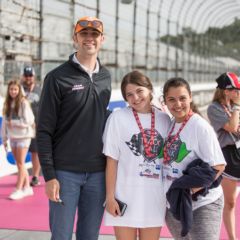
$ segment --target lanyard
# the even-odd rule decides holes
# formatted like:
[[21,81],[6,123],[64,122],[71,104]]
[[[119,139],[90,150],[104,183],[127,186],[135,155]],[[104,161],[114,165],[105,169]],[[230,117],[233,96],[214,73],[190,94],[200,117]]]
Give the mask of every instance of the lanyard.
[[146,135],[140,121],[138,114],[134,109],[132,109],[135,119],[140,130],[142,135],[144,148],[145,154],[148,157],[153,157],[154,155],[155,154],[151,153],[151,147],[152,147],[154,143],[155,127],[155,112],[153,108],[151,110],[151,128],[150,139],[148,143]]
[[224,110],[227,114],[230,118],[232,114],[231,113],[227,107],[226,105],[222,104],[221,104],[224,109]]
[[166,162],[170,161],[170,156],[168,155],[168,151],[167,151],[179,136],[181,131],[182,131],[186,124],[193,114],[192,110],[190,110],[187,116],[180,127],[178,131],[173,137],[170,142],[169,140],[171,135],[174,130],[176,122],[174,122],[173,126],[169,133],[164,145],[163,151],[164,159],[164,163],[168,163]]

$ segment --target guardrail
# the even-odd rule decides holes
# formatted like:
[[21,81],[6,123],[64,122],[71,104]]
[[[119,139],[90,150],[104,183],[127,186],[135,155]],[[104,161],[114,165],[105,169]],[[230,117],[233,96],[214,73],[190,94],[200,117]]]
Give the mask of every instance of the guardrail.
[[201,108],[206,107],[212,101],[214,92],[216,88],[216,83],[205,83],[203,84],[194,84],[191,86],[192,90],[193,98],[194,101],[200,109]]
[[[194,102],[199,106],[199,110],[205,115],[205,112],[208,105],[211,101],[213,96],[213,93],[215,88],[215,84],[209,84],[203,83],[205,84],[195,84],[191,85],[193,97]],[[6,153],[2,144],[1,137],[0,138],[0,177],[8,175],[17,172],[15,161],[11,152]],[[111,101],[110,99],[109,109],[113,110],[114,109],[121,108],[127,106],[127,103],[123,100],[120,89],[114,89],[112,92]],[[162,89],[159,87],[154,87],[154,101],[156,104],[160,104],[160,99],[162,99]],[[2,110],[3,102],[3,98],[0,97],[0,133],[1,131]],[[28,153],[26,161],[28,169],[29,168],[31,167],[31,155]]]

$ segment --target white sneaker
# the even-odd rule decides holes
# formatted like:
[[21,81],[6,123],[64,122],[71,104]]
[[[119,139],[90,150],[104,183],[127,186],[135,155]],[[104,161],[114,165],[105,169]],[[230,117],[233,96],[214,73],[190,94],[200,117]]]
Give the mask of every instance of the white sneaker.
[[22,192],[23,192],[24,197],[28,196],[32,196],[34,193],[32,187],[27,187],[25,188],[24,188]]
[[10,193],[9,199],[14,200],[22,199],[25,195],[24,194],[23,190],[19,189],[14,190],[11,194]]

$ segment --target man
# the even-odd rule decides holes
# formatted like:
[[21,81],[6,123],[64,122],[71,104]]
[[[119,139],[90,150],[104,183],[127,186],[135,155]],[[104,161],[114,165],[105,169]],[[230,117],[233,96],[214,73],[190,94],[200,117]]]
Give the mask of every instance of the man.
[[[35,73],[34,68],[30,66],[26,66],[23,71],[22,82],[22,84],[26,97],[31,104],[32,109],[35,117],[35,123],[37,126],[38,116],[38,111],[39,103],[41,92],[41,87],[36,84],[35,77]],[[38,156],[38,152],[36,138],[35,138],[31,140],[31,145],[30,143],[29,151],[31,152],[32,166],[32,179],[30,183],[31,186],[36,186],[40,184],[39,177],[40,171],[41,169]]]
[[91,17],[84,17],[79,19],[75,26],[73,38],[77,51],[69,57],[69,60],[52,71],[48,73],[45,79],[40,102],[39,120],[37,136],[39,151],[39,155],[43,173],[46,184],[46,193],[49,199],[50,213],[50,227],[52,234],[52,239],[61,240],[71,240],[76,210],[78,207],[78,217],[76,235],[76,240],[97,240],[104,210],[103,205],[105,198],[105,167],[106,161],[105,157],[102,153],[102,136],[105,123],[107,116],[107,107],[109,103],[111,88],[111,82],[110,75],[106,68],[102,66],[97,56],[104,39],[103,32],[103,24],[99,19]]

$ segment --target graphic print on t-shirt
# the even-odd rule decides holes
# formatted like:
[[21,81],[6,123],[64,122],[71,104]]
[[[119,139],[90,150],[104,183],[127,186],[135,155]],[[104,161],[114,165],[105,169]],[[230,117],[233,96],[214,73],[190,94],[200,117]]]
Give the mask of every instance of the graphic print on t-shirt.
[[[178,138],[171,144],[172,145],[168,148],[167,149],[167,153],[170,158],[170,161],[167,163],[171,165],[171,163],[175,161],[175,162],[180,163],[191,151],[188,150],[185,143],[180,140],[182,139]],[[163,146],[160,151],[159,158],[162,158],[163,156]],[[173,137],[174,136],[169,136],[171,137],[167,140],[170,142],[172,141]]]
[[[143,138],[141,132],[132,136],[129,142],[125,142],[135,156],[143,156],[144,160],[144,161],[139,164],[140,170],[140,176],[143,176],[153,178],[159,178],[160,169],[160,165],[159,161],[158,154],[160,150],[163,146],[164,141],[162,136],[155,130],[154,131],[154,143],[151,147],[151,156],[147,156],[144,149]],[[150,139],[151,133],[151,129],[144,129],[144,132],[148,142]]]

